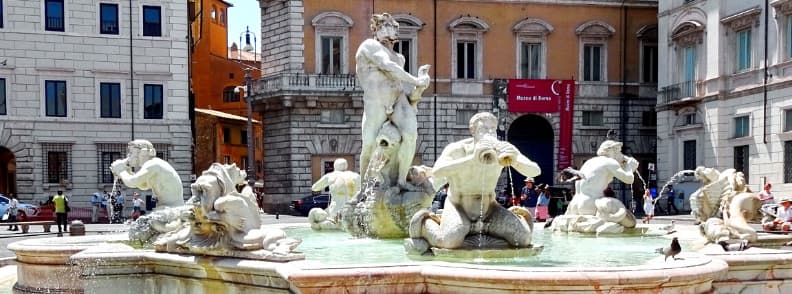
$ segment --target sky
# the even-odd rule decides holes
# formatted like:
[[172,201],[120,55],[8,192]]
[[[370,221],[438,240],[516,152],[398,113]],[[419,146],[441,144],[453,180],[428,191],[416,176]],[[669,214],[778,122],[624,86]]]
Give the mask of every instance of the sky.
[[[234,5],[227,10],[228,18],[228,45],[230,46],[232,42],[240,43],[240,37],[245,31],[247,26],[249,26],[251,33],[255,34],[257,51],[260,51],[261,46],[260,31],[260,13],[259,2],[256,0],[224,0]],[[251,38],[251,43],[253,42],[253,38]],[[244,35],[242,41],[244,43]]]

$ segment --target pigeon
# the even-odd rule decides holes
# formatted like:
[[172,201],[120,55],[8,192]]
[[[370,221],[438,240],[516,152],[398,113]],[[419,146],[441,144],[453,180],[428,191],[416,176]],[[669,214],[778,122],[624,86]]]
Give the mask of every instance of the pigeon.
[[674,237],[671,242],[670,246],[669,247],[659,248],[656,249],[656,252],[664,255],[665,257],[664,261],[667,261],[667,259],[670,255],[675,261],[678,258],[674,257],[680,253],[682,249],[680,245],[677,237]]
[[726,241],[719,241],[718,244],[721,245],[724,250],[725,251],[729,252],[730,251],[743,251],[751,247],[748,241],[746,240],[740,240],[739,242],[735,243],[730,243]]

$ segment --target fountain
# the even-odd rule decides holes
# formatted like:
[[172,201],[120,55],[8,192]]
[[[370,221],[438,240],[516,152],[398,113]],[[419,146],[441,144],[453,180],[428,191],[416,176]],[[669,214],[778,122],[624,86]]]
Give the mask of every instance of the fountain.
[[[558,218],[549,231],[533,224],[530,212],[519,209],[506,210],[493,201],[494,184],[504,166],[512,166],[523,175],[536,176],[540,169],[508,144],[492,137],[492,114],[478,113],[471,122],[473,137],[447,145],[434,167],[410,166],[415,150],[415,107],[428,84],[427,65],[415,77],[401,70],[404,59],[389,49],[399,25],[387,14],[374,16],[372,27],[376,29],[376,38],[366,40],[358,51],[358,73],[364,92],[364,111],[361,191],[341,206],[340,214],[330,209],[312,219],[313,224],[339,226],[347,232],[329,231],[316,232],[307,227],[261,226],[249,187],[237,190],[245,176],[235,165],[214,164],[191,185],[192,198],[185,204],[175,197],[170,205],[136,221],[128,235],[115,235],[30,239],[8,245],[17,254],[18,280],[13,289],[17,293],[235,293],[239,292],[312,293],[380,292],[385,293],[499,293],[528,292],[731,293],[792,292],[792,252],[758,247],[732,252],[712,243],[700,249],[693,245],[702,238],[696,226],[677,225],[677,233],[660,237],[643,235],[632,214],[618,201],[600,194],[614,177],[631,184],[637,161],[620,154],[621,143],[606,140],[600,148],[603,152],[582,166],[570,214]],[[130,147],[130,158],[114,163],[111,169],[127,186],[151,188],[158,197],[182,196],[179,177],[154,156],[153,146],[137,140]],[[434,190],[448,180],[450,188],[445,211],[440,216],[427,212]],[[664,261],[662,256],[652,254],[654,247],[665,246],[672,236],[684,242],[680,259]],[[719,210],[702,201],[716,198],[708,184],[697,196],[699,217]],[[727,207],[745,207],[748,192],[735,180]],[[390,59],[378,64],[369,59],[371,54],[386,54]],[[757,245],[779,248],[783,241],[757,243]],[[348,238],[349,234],[391,239]],[[590,233],[620,233],[599,238]],[[733,212],[725,225],[734,224]]]

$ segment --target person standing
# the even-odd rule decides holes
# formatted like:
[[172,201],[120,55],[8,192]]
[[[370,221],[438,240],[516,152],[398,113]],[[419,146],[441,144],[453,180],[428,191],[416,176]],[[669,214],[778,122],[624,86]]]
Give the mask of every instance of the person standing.
[[647,189],[644,194],[643,197],[644,205],[643,203],[643,208],[646,215],[647,216],[642,219],[643,223],[649,223],[654,216],[655,206],[654,199],[652,198],[650,190]]
[[549,210],[550,194],[549,185],[545,184],[538,185],[539,194],[535,211],[535,216],[537,221],[546,221],[549,216]]
[[770,183],[766,183],[768,184],[765,184],[763,189],[758,195],[760,199],[762,201],[762,205],[763,211],[766,206],[775,204],[776,203],[774,199],[774,197],[771,191],[772,186]]
[[539,196],[534,186],[534,178],[528,177],[524,180],[525,184],[521,191],[521,201],[520,205],[527,208],[530,212],[535,212],[537,202]]
[[668,215],[672,215],[671,211],[674,210],[674,215],[678,214],[679,212],[676,206],[675,205],[676,194],[674,189],[672,185],[668,185],[667,200],[667,211]]
[[63,196],[63,191],[59,190],[53,198],[53,200],[55,207],[56,223],[58,227],[58,237],[63,237],[62,232],[68,230],[67,225],[67,210],[66,208],[68,204],[68,199],[64,194]]
[[141,214],[141,207],[144,201],[140,199],[139,195],[137,192],[133,193],[133,211],[131,215],[132,222],[133,221],[135,221]]
[[108,223],[112,224],[113,223],[114,209],[115,200],[113,198],[109,193],[105,192],[104,198],[107,215],[108,219]]
[[[8,222],[11,223],[16,223],[17,220],[18,208],[19,203],[15,195],[16,194],[10,193],[9,196],[10,200],[7,210],[8,208],[9,219],[8,217]],[[17,231],[19,227],[15,224],[13,226],[11,225],[10,224],[8,230],[13,231]]]
[[97,223],[98,221],[98,215],[99,209],[101,205],[102,199],[103,198],[101,193],[97,192],[95,192],[92,197],[91,200],[92,209],[91,220],[92,223]]

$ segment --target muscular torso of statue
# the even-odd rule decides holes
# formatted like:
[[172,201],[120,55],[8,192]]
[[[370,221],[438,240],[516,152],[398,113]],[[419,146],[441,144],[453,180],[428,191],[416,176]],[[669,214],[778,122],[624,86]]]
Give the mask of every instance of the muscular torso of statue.
[[[392,108],[401,97],[406,99],[406,95],[403,90],[402,82],[389,76],[381,69],[379,64],[366,57],[367,55],[360,53],[356,54],[356,72],[360,80],[361,86],[364,92],[364,118],[375,113],[378,120],[382,118],[383,123],[388,114],[387,108],[391,108],[389,112],[393,112]],[[377,51],[388,54],[390,60],[403,67],[405,60],[403,56],[384,46],[374,39],[367,39],[361,46],[360,50]],[[386,112],[381,114],[382,110],[386,110]]]

